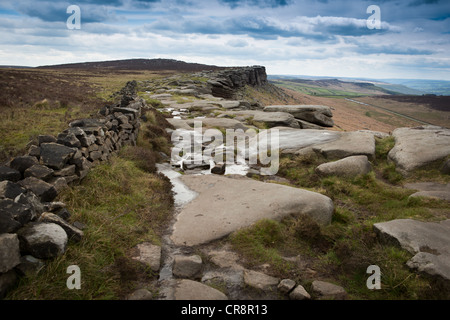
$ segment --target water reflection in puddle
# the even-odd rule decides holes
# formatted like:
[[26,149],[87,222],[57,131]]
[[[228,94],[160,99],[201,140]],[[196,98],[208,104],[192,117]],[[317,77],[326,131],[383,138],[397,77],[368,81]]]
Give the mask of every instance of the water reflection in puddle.
[[166,176],[171,182],[173,186],[172,191],[173,189],[174,195],[174,203],[176,207],[180,207],[186,204],[195,199],[198,194],[190,189],[179,179],[182,175],[174,170],[172,168],[170,164],[157,164],[158,173],[159,172]]

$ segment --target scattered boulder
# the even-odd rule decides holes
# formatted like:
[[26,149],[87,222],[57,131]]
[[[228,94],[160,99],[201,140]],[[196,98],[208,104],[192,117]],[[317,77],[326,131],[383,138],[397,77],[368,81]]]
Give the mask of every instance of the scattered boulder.
[[265,291],[274,291],[277,287],[280,281],[279,279],[265,274],[263,273],[251,270],[244,270],[244,283],[249,286],[253,288]]
[[346,299],[347,295],[347,293],[343,287],[327,282],[316,280],[311,283],[312,284],[311,288],[313,293],[319,297],[319,299],[325,299],[342,300]]
[[226,170],[226,164],[224,163],[219,163],[221,164],[217,164],[212,168],[211,169],[211,173],[214,174],[220,175],[224,175]]
[[202,260],[200,256],[196,255],[190,256],[176,255],[174,258],[173,270],[172,271],[175,276],[181,278],[185,278],[192,279],[200,277],[200,273],[202,268]]
[[307,300],[311,299],[311,298],[310,294],[306,291],[304,287],[300,285],[299,285],[289,294],[289,298],[292,300]]
[[12,269],[20,263],[20,257],[19,240],[16,234],[0,234],[0,273],[4,273]]
[[205,284],[198,282],[185,279],[181,279],[183,280],[178,280],[175,286],[174,297],[175,300],[228,300],[227,296],[223,293],[218,290],[211,287]]
[[325,163],[318,166],[314,171],[320,175],[332,175],[352,177],[360,175],[368,174],[372,169],[370,162],[368,160],[367,156],[363,155],[364,156],[353,156],[349,157],[333,162]]
[[140,262],[150,267],[153,272],[158,272],[160,268],[161,258],[161,247],[153,244],[149,242],[144,242],[137,245],[134,249],[134,253],[132,259]]
[[30,254],[39,259],[48,259],[55,258],[63,254],[65,251],[68,239],[67,235],[63,228],[56,224],[50,223],[35,222],[28,224],[17,232],[20,242],[20,247],[22,252]]
[[278,285],[278,289],[281,293],[286,294],[287,294],[292,291],[295,288],[296,282],[290,279],[282,279]]
[[396,168],[401,174],[406,175],[412,171],[437,161],[442,160],[450,154],[450,129],[443,128],[435,126],[423,126],[412,128],[399,128],[394,130],[392,135],[395,137],[395,146],[388,154],[388,159],[392,161],[396,164]]

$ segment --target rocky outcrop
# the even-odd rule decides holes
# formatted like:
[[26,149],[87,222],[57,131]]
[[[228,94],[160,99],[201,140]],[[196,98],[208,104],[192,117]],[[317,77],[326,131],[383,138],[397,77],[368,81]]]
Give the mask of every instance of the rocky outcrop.
[[285,112],[290,114],[301,121],[301,128],[305,127],[311,124],[317,125],[323,127],[334,127],[334,122],[332,118],[332,113],[331,108],[327,106],[315,105],[273,105],[271,106],[266,106],[264,109],[265,112]]
[[252,66],[254,67],[232,68],[219,72],[211,79],[207,83],[210,88],[212,95],[228,99],[233,99],[237,90],[242,88],[247,85],[254,86],[261,86],[268,83],[265,67],[261,66]]

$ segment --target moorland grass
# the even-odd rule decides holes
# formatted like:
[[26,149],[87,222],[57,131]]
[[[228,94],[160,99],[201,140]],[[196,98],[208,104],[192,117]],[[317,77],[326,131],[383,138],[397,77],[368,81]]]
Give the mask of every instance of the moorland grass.
[[[447,202],[438,200],[408,197],[416,191],[401,188],[400,184],[424,175],[435,168],[427,168],[407,178],[391,172],[393,178],[385,175],[390,165],[387,160],[387,154],[393,146],[393,138],[377,139],[376,150],[376,160],[372,162],[373,170],[370,174],[347,178],[334,176],[322,177],[316,174],[314,170],[319,164],[329,161],[315,155],[301,156],[283,155],[280,160],[280,168],[279,175],[288,179],[293,186],[321,193],[331,198],[336,206],[331,225],[319,226],[306,216],[293,216],[285,218],[280,221],[264,220],[251,227],[240,230],[231,235],[229,239],[234,249],[240,253],[247,266],[252,267],[267,263],[271,265],[270,272],[280,278],[291,278],[308,288],[313,280],[318,278],[327,280],[344,286],[349,294],[350,299],[437,299],[446,298],[438,283],[424,276],[410,271],[405,264],[413,255],[395,246],[380,244],[373,229],[374,223],[397,219],[410,218],[425,221],[436,221],[448,218],[449,206]],[[365,282],[369,276],[366,272],[369,265],[379,265],[382,273],[382,290],[368,290]],[[314,277],[300,271],[297,265],[285,258],[299,256],[316,273]]]

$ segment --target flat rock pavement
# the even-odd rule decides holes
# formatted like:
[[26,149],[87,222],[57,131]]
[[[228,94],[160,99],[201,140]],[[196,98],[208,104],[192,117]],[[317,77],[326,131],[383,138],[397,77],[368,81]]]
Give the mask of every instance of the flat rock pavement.
[[334,208],[332,200],[325,196],[314,192],[282,185],[262,182],[243,177],[239,178],[231,178],[226,176],[208,175],[185,175],[180,178],[187,187],[198,193],[197,197],[182,208],[179,213],[173,228],[171,239],[175,245],[190,246],[204,244],[223,237],[241,228],[249,226],[261,219],[280,219],[285,216],[293,214],[294,215],[305,214],[310,216],[321,225],[330,224]]

